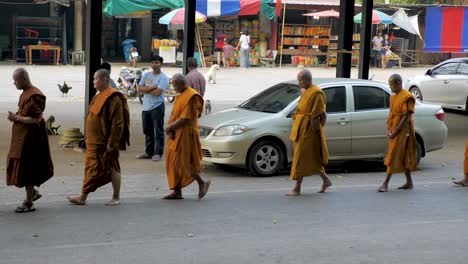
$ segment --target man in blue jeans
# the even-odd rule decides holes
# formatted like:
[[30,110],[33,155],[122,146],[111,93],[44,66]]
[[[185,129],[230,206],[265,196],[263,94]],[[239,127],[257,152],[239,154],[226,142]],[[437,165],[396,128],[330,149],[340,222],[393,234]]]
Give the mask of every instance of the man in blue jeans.
[[143,131],[145,135],[145,140],[146,148],[144,153],[137,156],[138,159],[151,159],[154,161],[160,161],[164,152],[164,118],[165,112],[164,97],[164,93],[169,84],[169,78],[160,70],[163,62],[163,58],[157,55],[152,57],[152,61],[150,66],[153,71],[144,73],[138,87],[138,91],[144,94],[143,101],[142,121],[143,125]]

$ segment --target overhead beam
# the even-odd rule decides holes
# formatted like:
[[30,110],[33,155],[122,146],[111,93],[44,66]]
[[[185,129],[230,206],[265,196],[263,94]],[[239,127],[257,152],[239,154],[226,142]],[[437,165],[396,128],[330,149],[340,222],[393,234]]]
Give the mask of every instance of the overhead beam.
[[338,45],[337,64],[336,73],[336,77],[341,78],[350,78],[351,74],[352,52],[353,23],[355,0],[340,0],[340,15],[339,24]]
[[[186,67],[187,58],[194,56],[194,52],[195,44],[194,46],[195,34],[195,20],[196,4],[196,0],[185,0],[185,19],[184,24],[183,59],[183,73],[186,74],[188,73],[187,65]],[[201,52],[203,51],[198,51]]]
[[359,79],[369,79],[369,66],[371,47],[371,38],[372,20],[373,0],[362,0],[362,15],[360,37],[361,42],[360,47],[360,54],[358,75]]
[[85,58],[86,62],[85,103],[85,116],[88,111],[88,108],[91,101],[96,93],[93,83],[94,73],[98,70],[101,63],[101,45],[102,23],[102,1],[98,0],[99,1],[87,1],[86,8],[86,52]]

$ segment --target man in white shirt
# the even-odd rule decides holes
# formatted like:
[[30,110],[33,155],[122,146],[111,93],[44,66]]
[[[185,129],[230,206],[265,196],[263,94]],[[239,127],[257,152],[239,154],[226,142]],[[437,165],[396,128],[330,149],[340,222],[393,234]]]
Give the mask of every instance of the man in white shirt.
[[250,42],[250,38],[248,30],[244,29],[241,33],[241,34],[238,45],[237,45],[236,49],[239,49],[239,45],[240,47],[240,66],[245,69],[249,66],[249,62]]
[[377,32],[377,34],[372,40],[373,47],[372,51],[372,55],[374,64],[374,67],[380,67],[380,54],[382,47],[383,38],[382,36],[382,32]]

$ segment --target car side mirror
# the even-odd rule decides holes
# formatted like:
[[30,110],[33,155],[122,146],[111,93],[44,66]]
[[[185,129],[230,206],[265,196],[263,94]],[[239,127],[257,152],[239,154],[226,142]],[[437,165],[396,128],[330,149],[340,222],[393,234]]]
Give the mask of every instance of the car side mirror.
[[429,68],[426,72],[426,76],[427,75],[431,76],[432,74],[431,68],[430,70]]

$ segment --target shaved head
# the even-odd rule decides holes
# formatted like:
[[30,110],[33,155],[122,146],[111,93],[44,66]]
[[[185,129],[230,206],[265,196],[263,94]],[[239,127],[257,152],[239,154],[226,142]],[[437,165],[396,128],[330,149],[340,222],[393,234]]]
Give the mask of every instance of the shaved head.
[[107,88],[110,87],[110,72],[105,69],[100,69],[96,71],[94,75],[94,82],[93,80],[94,88],[95,88],[99,91],[102,91]]
[[104,69],[101,69],[97,70],[95,74],[99,79],[104,80],[108,82],[110,81],[110,74],[108,70]]
[[390,76],[388,82],[391,89],[393,93],[397,93],[401,91],[403,86],[402,87],[403,80],[400,74],[394,74]]
[[186,88],[186,80],[183,74],[177,73],[178,74],[174,74],[172,78],[172,82],[173,86],[176,90],[177,91],[181,91]]
[[393,81],[396,85],[397,84],[401,85],[403,83],[403,79],[402,79],[401,75],[397,74],[394,74],[390,76],[389,81]]
[[24,90],[31,86],[30,78],[28,72],[23,68],[18,68],[14,71],[13,76],[14,84],[18,90]]
[[300,88],[304,89],[308,89],[312,84],[312,75],[311,71],[307,69],[303,69],[297,74],[297,78],[299,83]]

